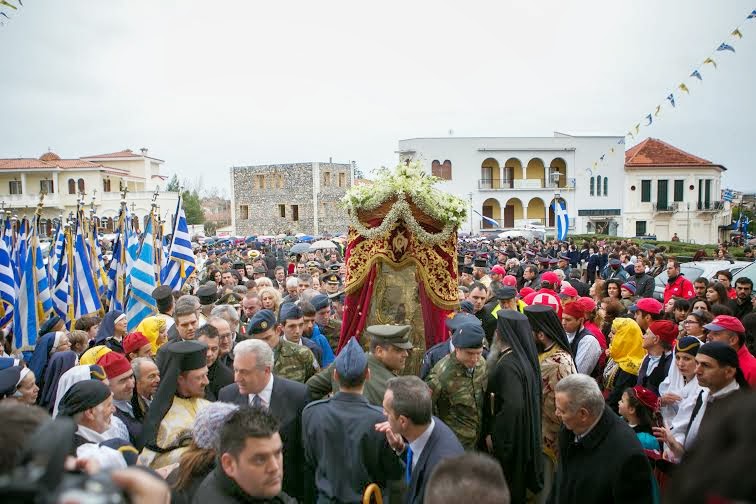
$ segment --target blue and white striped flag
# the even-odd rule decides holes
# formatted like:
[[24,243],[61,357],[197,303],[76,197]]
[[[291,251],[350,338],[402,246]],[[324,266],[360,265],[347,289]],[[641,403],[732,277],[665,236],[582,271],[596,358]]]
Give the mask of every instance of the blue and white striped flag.
[[562,241],[566,238],[568,231],[569,223],[569,219],[566,210],[565,206],[558,201],[554,200],[554,205],[553,203],[556,222],[556,230],[557,240]]
[[123,312],[126,301],[126,289],[127,261],[126,242],[128,239],[127,224],[128,216],[128,209],[122,209],[119,215],[117,231],[113,249],[113,253],[108,272],[108,298],[110,311],[118,310]]
[[73,250],[73,274],[70,280],[73,284],[74,316],[76,319],[99,312],[102,307],[93,275],[93,271],[89,261],[89,253],[87,245],[85,244],[82,227],[84,226],[83,217],[80,212],[76,225],[76,231]]
[[16,302],[16,285],[14,269],[11,262],[10,252],[4,239],[0,241],[0,330],[13,320],[13,307]]
[[62,219],[58,222],[53,241],[49,253],[47,266],[48,274],[48,278],[50,286],[55,286],[57,275],[57,269],[60,257],[63,253],[63,245],[65,241]]
[[174,215],[174,224],[171,243],[167,255],[168,258],[166,266],[161,270],[161,283],[164,285],[170,285],[174,291],[180,290],[186,280],[196,268],[196,263],[194,253],[192,249],[191,240],[182,203],[182,198],[179,196],[176,213]]
[[[70,329],[72,315],[69,308],[72,299],[71,290],[72,286],[70,280],[69,254],[68,251],[70,247],[70,230],[64,229],[62,234],[61,251],[57,258],[57,262],[53,264],[52,297],[54,307],[56,314],[66,322],[66,326]],[[56,240],[56,249],[58,246],[58,240]]]
[[28,350],[35,346],[39,327],[38,313],[36,307],[37,302],[34,281],[34,267],[33,258],[26,239],[28,222],[25,217],[20,223],[19,234],[16,246],[19,287],[16,302],[14,306],[14,346],[18,349]]
[[39,320],[44,322],[49,314],[53,311],[53,306],[48,277],[48,272],[45,266],[40,244],[38,232],[39,220],[39,216],[35,216],[34,223],[29,239],[29,246],[34,266],[34,277],[36,293],[38,316]]
[[156,303],[151,293],[157,285],[155,274],[155,246],[153,232],[153,222],[154,218],[151,213],[146,224],[141,246],[134,264],[131,270],[126,314],[128,322],[127,331],[132,332],[147,317],[154,315],[157,311]]
[[483,215],[479,212],[476,210],[473,211],[480,216],[483,220],[484,221],[498,228],[500,226],[499,222],[492,218]]

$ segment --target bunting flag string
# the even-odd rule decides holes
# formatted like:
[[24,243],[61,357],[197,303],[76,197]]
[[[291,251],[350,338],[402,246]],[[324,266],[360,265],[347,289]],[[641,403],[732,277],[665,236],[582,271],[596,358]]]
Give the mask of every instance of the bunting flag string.
[[[0,15],[3,18],[0,18],[0,26],[4,26],[4,25],[13,18],[7,14],[18,12],[18,7],[10,0],[0,0],[0,9],[6,8],[11,10],[0,10]],[[12,0],[18,3],[18,5],[23,7],[23,3],[22,0]]]
[[[654,122],[653,117],[661,117],[662,110],[666,107],[676,109],[679,102],[679,98],[684,95],[691,96],[691,83],[694,81],[703,82],[703,69],[710,67],[714,70],[718,70],[718,62],[713,58],[715,54],[729,52],[736,55],[735,42],[740,41],[744,36],[742,23],[730,31],[728,39],[719,43],[711,53],[703,60],[701,64],[692,70],[687,79],[676,85],[675,90],[668,93],[663,101],[655,106],[654,112],[644,114],[642,121],[636,123],[625,135],[618,144],[624,144],[626,139],[634,142],[640,136],[641,128],[646,128],[652,126]],[[613,146],[612,149],[604,153],[593,164],[593,170],[587,170],[591,175],[603,165],[607,153],[614,154]],[[756,8],[745,18],[744,23],[756,20]],[[675,91],[678,91],[677,97]]]

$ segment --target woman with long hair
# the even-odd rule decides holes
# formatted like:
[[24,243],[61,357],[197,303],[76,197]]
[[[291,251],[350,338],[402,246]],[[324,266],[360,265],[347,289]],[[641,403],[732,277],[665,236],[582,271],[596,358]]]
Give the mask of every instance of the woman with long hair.
[[706,293],[706,298],[708,302],[712,305],[719,304],[728,305],[729,297],[726,288],[720,283],[716,282],[712,282],[707,288]]
[[601,301],[601,310],[603,317],[603,323],[601,327],[601,332],[605,335],[610,335],[612,331],[612,325],[615,319],[625,314],[626,310],[623,304],[617,300],[607,297]]
[[654,259],[654,263],[653,267],[649,273],[650,276],[656,277],[661,273],[666,270],[666,258],[661,254],[657,254]]
[[621,302],[621,287],[623,283],[620,279],[614,278],[606,280],[606,287],[607,297],[614,299]]
[[279,291],[271,286],[269,287],[264,287],[257,292],[261,302],[261,308],[271,310],[277,315],[281,302],[281,296]]
[[589,290],[589,294],[592,299],[599,305],[606,296],[607,298],[606,289],[606,281],[602,279],[598,278],[591,286]]

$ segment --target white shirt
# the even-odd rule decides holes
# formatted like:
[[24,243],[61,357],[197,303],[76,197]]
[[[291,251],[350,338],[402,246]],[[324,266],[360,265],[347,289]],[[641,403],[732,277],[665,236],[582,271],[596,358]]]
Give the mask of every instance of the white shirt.
[[[740,387],[734,379],[731,383],[719,391],[713,394],[707,388],[703,388],[702,404],[691,424],[689,417],[685,424],[680,426],[679,432],[687,432],[684,443],[685,450],[688,451],[695,441],[703,418],[705,416],[707,405],[717,399],[728,395],[738,390]],[[693,402],[694,406],[697,399],[697,395]]]
[[[98,444],[112,438],[113,437],[108,435],[109,430],[102,433],[96,431],[80,424],[78,424],[76,433],[91,443]],[[128,435],[125,439],[128,441]]]
[[270,405],[273,385],[274,377],[271,373],[269,382],[259,394],[249,394],[249,404],[253,405],[254,396],[259,395],[261,400],[261,406],[267,409]]
[[[602,351],[600,346],[596,338],[592,334],[587,332],[582,338],[578,346],[575,358],[575,364],[578,372],[582,374],[589,374],[595,369]],[[577,332],[573,333],[566,333],[570,345],[576,336]]]
[[414,469],[421,455],[421,454],[429,439],[435,426],[435,422],[433,417],[429,426],[420,436],[410,443],[410,447],[412,451],[412,471]]

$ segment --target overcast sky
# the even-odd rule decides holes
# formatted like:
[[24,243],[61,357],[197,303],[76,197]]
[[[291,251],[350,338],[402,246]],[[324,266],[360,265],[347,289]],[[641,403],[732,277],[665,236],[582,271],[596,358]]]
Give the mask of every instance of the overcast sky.
[[655,137],[728,167],[724,185],[741,190],[756,190],[756,92],[756,20],[744,21],[754,1],[652,0],[612,2],[594,0],[461,2],[393,0],[379,2],[331,1],[87,1],[27,0],[1,29],[0,157],[39,157],[49,146],[63,158],[145,147],[155,156],[166,160],[165,171],[227,189],[229,166],[306,161],[355,161],[363,171],[395,163],[398,139],[429,136],[523,136],[551,136],[554,131],[623,134],[659,104],[683,80],[741,23],[743,39],[735,43],[736,53],[716,53],[717,69],[703,68],[704,82],[696,82],[674,111],[665,109],[641,135]]

